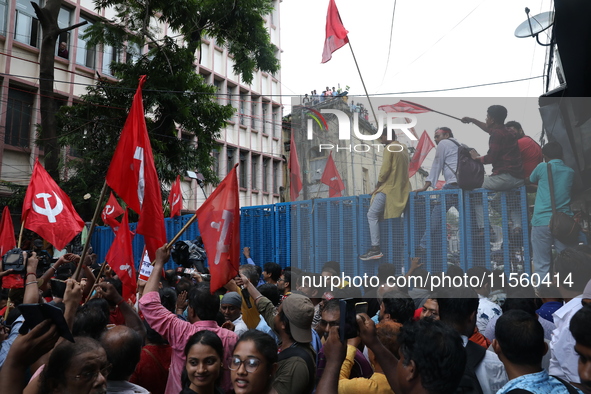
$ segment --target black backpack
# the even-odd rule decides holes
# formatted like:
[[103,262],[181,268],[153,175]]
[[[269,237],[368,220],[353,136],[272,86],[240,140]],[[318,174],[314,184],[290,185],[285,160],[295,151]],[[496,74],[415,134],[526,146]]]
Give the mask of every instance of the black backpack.
[[455,392],[457,394],[483,394],[483,392],[475,372],[476,368],[484,358],[487,350],[481,346],[469,340],[465,348],[466,349],[467,359],[464,373],[462,377],[459,385]]
[[457,168],[455,172],[448,164],[448,166],[456,176],[458,185],[462,190],[471,190],[482,187],[485,172],[484,169],[484,165],[479,161],[472,159],[470,152],[472,148],[459,143],[453,139],[449,139],[458,146]]

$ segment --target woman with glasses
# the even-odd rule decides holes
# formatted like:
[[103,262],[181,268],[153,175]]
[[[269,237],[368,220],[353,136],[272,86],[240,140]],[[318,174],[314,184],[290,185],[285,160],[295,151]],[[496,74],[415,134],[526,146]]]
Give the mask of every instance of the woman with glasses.
[[222,362],[224,350],[221,339],[214,333],[208,330],[204,330],[196,333],[190,337],[185,347],[184,353],[186,358],[185,369],[181,376],[181,380],[182,390],[180,394],[223,394],[223,390],[219,387],[219,383],[222,372]]
[[268,394],[272,390],[271,385],[277,366],[277,346],[275,340],[267,334],[256,330],[249,330],[240,337],[236,345],[229,367],[231,371],[231,378],[235,394]]

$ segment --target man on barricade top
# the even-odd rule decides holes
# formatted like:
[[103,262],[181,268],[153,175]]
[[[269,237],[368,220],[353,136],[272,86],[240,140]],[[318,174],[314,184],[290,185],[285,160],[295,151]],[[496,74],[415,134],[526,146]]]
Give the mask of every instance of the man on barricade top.
[[523,174],[524,178],[528,178],[536,166],[543,161],[542,147],[530,137],[525,135],[524,131],[522,128],[521,124],[515,121],[510,121],[505,124],[506,128],[516,133],[518,137],[518,144],[522,160]]
[[392,139],[388,139],[387,128],[384,128],[382,134],[380,142],[386,146],[384,149],[382,163],[375,190],[372,193],[372,198],[370,207],[367,215],[371,240],[371,248],[364,254],[360,256],[360,260],[369,260],[380,259],[383,255],[380,248],[380,237],[379,220],[386,219],[397,218],[401,216],[407,204],[410,188],[410,184],[408,176],[409,154],[406,146],[396,141],[396,135],[392,132]]
[[[434,139],[437,145],[436,154],[427,178],[423,187],[413,191],[418,192],[426,191],[430,187],[436,185],[442,171],[445,181],[441,190],[458,189],[457,178],[458,152],[459,144],[454,137],[451,129],[447,127],[439,127],[435,130]],[[430,229],[426,229],[421,239],[415,255],[421,257],[425,255],[428,242],[429,230],[433,234],[441,224],[441,216],[442,212],[441,205],[437,204],[434,208],[431,214],[431,224]],[[452,206],[457,207],[458,200],[456,195],[450,195],[446,200],[446,213]]]

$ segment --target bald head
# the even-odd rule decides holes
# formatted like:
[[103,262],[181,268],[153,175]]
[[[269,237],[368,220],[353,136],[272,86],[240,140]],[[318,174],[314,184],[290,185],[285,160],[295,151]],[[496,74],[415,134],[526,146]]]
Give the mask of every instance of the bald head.
[[113,368],[112,372],[108,375],[108,380],[113,381],[117,381],[128,380],[134,371],[140,359],[142,344],[141,336],[134,330],[126,326],[119,325],[103,333],[100,341],[106,352],[108,360],[112,364]]

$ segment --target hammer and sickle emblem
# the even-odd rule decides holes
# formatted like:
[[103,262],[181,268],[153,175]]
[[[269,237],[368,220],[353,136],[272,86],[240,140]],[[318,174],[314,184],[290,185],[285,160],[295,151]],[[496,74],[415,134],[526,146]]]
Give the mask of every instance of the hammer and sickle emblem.
[[40,198],[44,200],[44,206],[43,208],[39,206],[33,201],[32,203],[32,207],[34,211],[40,214],[48,217],[49,223],[56,223],[56,216],[62,212],[63,208],[63,204],[60,198],[57,196],[56,192],[52,192],[56,200],[56,204],[54,208],[51,208],[51,203],[50,205],[49,199],[52,195],[47,193],[40,193],[35,196],[36,198]]
[[174,206],[179,203],[180,199],[180,195],[177,195],[175,192],[173,195],[173,201],[172,205]]
[[[225,241],[230,225],[233,221],[233,213],[230,211],[224,210],[222,216],[222,222],[211,222],[210,226],[220,232],[220,236],[216,245],[216,255],[214,260],[214,264],[218,265],[220,261],[222,253],[227,253],[229,250],[229,244],[226,244]],[[219,231],[221,227],[221,232]]]

